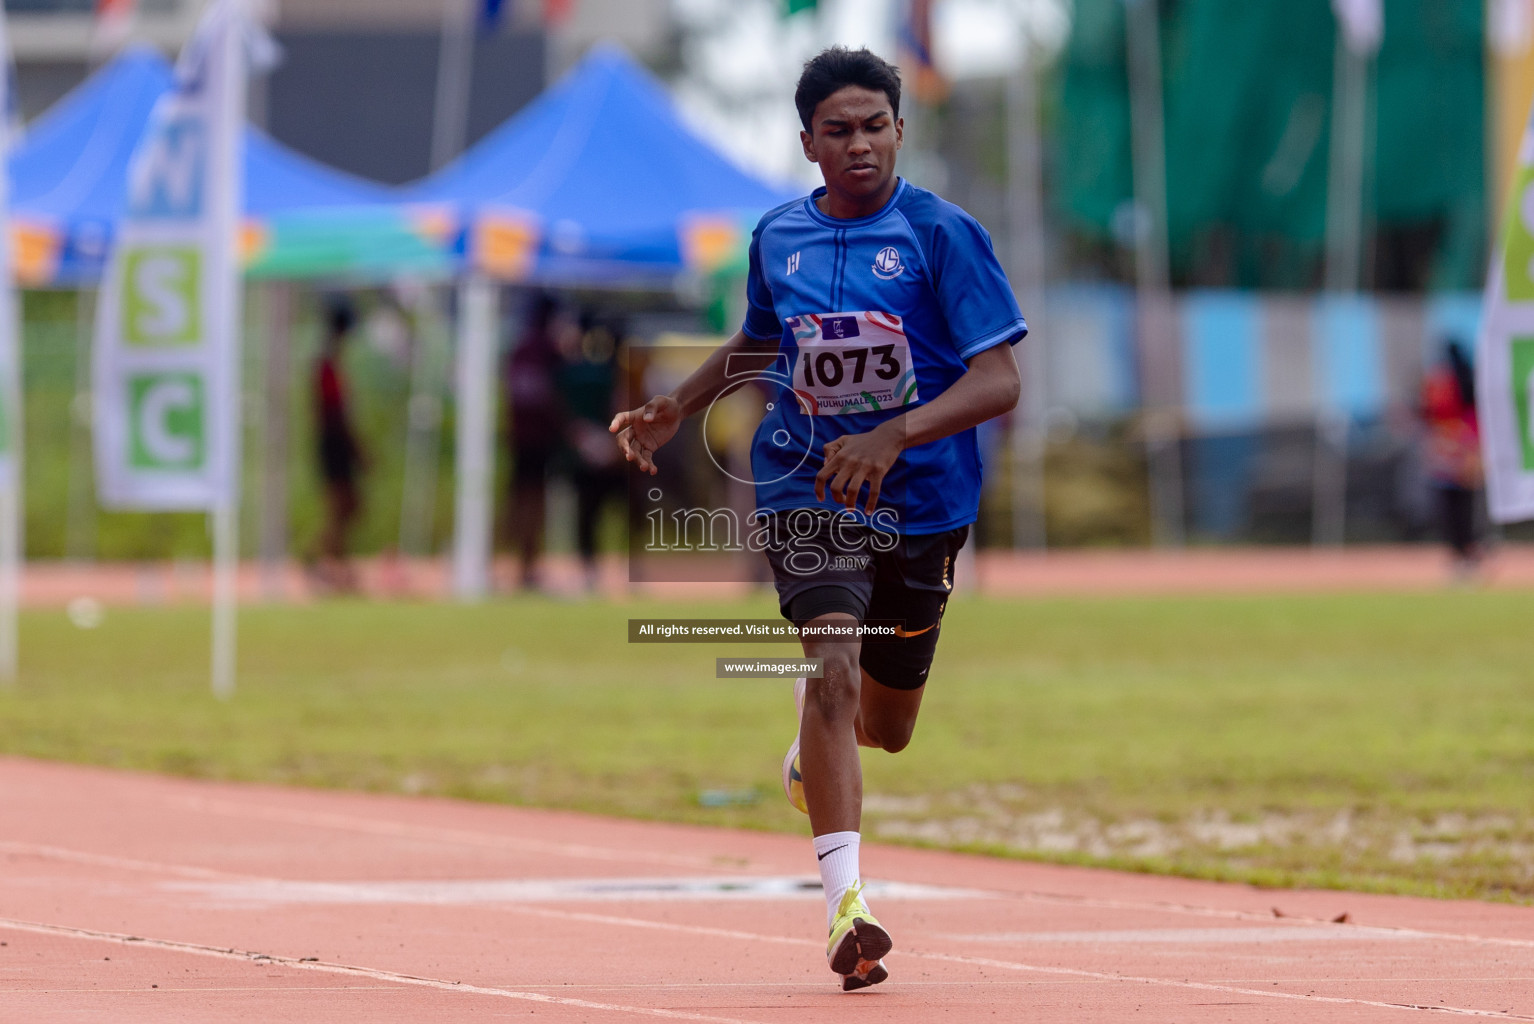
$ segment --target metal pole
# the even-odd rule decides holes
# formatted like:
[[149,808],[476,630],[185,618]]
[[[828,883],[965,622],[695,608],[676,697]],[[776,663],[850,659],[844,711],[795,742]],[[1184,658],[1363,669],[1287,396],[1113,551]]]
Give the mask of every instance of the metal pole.
[[1047,401],[1045,348],[1040,331],[1045,322],[1044,293],[1046,269],[1036,53],[1025,37],[1023,59],[1006,86],[1008,177],[1007,203],[1012,277],[1031,331],[1022,345],[1023,407],[1014,412],[1012,423],[1012,531],[1014,548],[1045,549],[1047,542],[1045,507],[1045,405]]
[[218,699],[230,699],[236,684],[238,541],[243,447],[241,365],[243,279],[235,255],[243,197],[243,127],[245,118],[247,77],[244,33],[231,23],[221,30],[220,47],[221,97],[210,132],[217,141],[210,147],[209,170],[218,192],[213,211],[216,226],[215,237],[224,240],[220,256],[209,260],[214,287],[224,301],[214,303],[211,343],[223,349],[223,362],[214,375],[223,408],[221,429],[214,429],[214,436],[224,449],[219,461],[228,477],[212,510],[213,572],[211,666],[211,690]]
[[[11,190],[8,171],[0,165],[0,230],[6,233],[0,240],[0,335],[0,420],[8,479],[0,481],[0,689],[15,685],[18,673],[18,613],[24,525],[24,450],[23,439],[22,338],[19,296],[15,287],[13,254],[11,250],[9,211]],[[10,51],[6,15],[0,10],[0,57],[9,67]],[[8,126],[0,126],[0,158],[9,158],[12,140]],[[9,101],[10,84],[7,80],[0,94]]]
[[407,408],[407,431],[404,460],[399,549],[403,557],[421,556],[429,551],[436,506],[441,429],[443,419],[442,398],[445,380],[446,356],[450,347],[443,336],[446,328],[442,307],[442,291],[431,287],[422,300],[417,321],[416,340],[412,356],[410,391]]
[[1131,113],[1131,135],[1136,216],[1136,258],[1137,314],[1144,394],[1144,419],[1149,469],[1153,541],[1159,546],[1181,546],[1184,541],[1180,419],[1177,406],[1178,397],[1176,335],[1171,294],[1167,228],[1167,200],[1163,97],[1158,15],[1156,0],[1126,0],[1126,43]]
[[1336,42],[1326,234],[1325,286],[1330,293],[1355,294],[1361,286],[1364,197],[1365,188],[1366,112],[1369,56],[1349,48],[1340,30]]
[[494,282],[475,274],[460,285],[457,373],[456,500],[452,574],[454,595],[464,601],[476,601],[488,594],[492,531],[492,482],[496,387],[495,346],[498,290]]
[[[19,652],[18,621],[22,562],[24,558],[24,409],[21,383],[22,363],[22,340],[15,291],[1,307],[6,309],[9,323],[0,328],[12,332],[0,400],[3,404],[10,479],[0,489],[0,687],[14,684],[18,675]],[[8,275],[0,287],[13,288]]]
[[[1368,79],[1370,56],[1349,46],[1340,25],[1336,40],[1326,234],[1325,286],[1329,297],[1357,295],[1363,278],[1365,199],[1367,191]],[[1342,545],[1346,539],[1349,412],[1330,407],[1323,396],[1317,407],[1313,489],[1313,543],[1318,546]],[[1319,342],[1326,345],[1330,339],[1323,336]]]
[[430,166],[435,171],[453,160],[463,149],[466,141],[474,52],[474,5],[472,0],[449,0],[444,4],[435,95]]

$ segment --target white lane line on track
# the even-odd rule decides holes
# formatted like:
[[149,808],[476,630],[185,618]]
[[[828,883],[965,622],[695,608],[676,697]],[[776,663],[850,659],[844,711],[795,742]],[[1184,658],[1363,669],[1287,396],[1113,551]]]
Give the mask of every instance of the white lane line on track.
[[[503,903],[652,901],[679,902],[710,900],[802,900],[820,902],[824,899],[821,880],[807,876],[766,876],[712,875],[706,876],[474,879],[343,881],[262,880],[161,882],[159,887],[168,891],[193,894],[222,907],[265,907],[331,905],[386,905],[484,906]],[[896,882],[873,882],[866,889],[872,898],[901,900],[954,900],[984,898],[989,894],[974,890]]]
[[720,858],[640,850],[599,847],[588,844],[555,843],[516,836],[476,832],[462,829],[418,826],[391,821],[330,812],[302,811],[200,797],[166,798],[163,802],[197,812],[239,819],[268,821],[327,828],[385,837],[492,849],[513,850],[610,862],[643,862],[691,867],[718,867]]
[[109,867],[124,870],[176,876],[223,883],[260,883],[268,880],[261,876],[235,873],[184,865],[178,865],[93,853],[48,845],[0,840],[0,853],[95,866]]
[[300,970],[351,976],[458,993],[464,993],[595,1010],[719,1024],[765,1024],[761,1022],[682,1011],[607,1003],[535,992],[459,983],[351,965],[302,960],[190,943],[0,918],[0,927],[22,932],[106,942],[237,961],[269,963]]
[[1151,977],[1113,974],[1061,967],[1049,967],[981,957],[916,951],[907,954],[927,959],[1032,973],[1104,979],[1132,983],[1296,1001],[1346,1005],[1364,1005],[1381,1008],[1431,1012],[1509,1020],[1532,1021],[1533,1017],[1506,1012],[1440,1005],[1418,1004],[1245,988],[1230,985]]
[[[1011,899],[1055,905],[1171,913],[1210,918],[1262,922],[1289,927],[1322,926],[1344,934],[1421,939],[1526,949],[1534,948],[1534,940],[1487,936],[1382,925],[1368,925],[1290,914],[1281,917],[1254,912],[1157,901],[1132,901],[1023,890],[962,890],[963,895],[982,898]],[[286,884],[283,879],[116,857],[50,846],[0,840],[0,850],[74,862],[210,880],[224,880],[276,885]],[[646,858],[588,846],[570,847],[511,837],[499,837],[455,830],[451,836],[437,837],[437,830],[424,830],[444,842],[470,842],[478,846],[520,848],[552,853],[567,850],[584,850],[591,859],[632,861]],[[413,827],[326,813],[324,822],[310,822],[349,830],[363,826],[375,834],[409,838]],[[713,859],[657,854],[647,859],[660,862],[719,867]],[[301,823],[315,815],[266,808],[272,819]],[[244,816],[245,806],[220,801],[223,805],[212,813]],[[193,797],[189,802],[201,805],[209,802]]]
[[[22,931],[117,942],[244,961],[259,960],[300,968],[455,991],[681,1019],[722,1022],[726,1024],[761,1024],[735,1019],[543,995],[539,993],[461,984],[348,965],[311,962],[168,940],[145,939],[126,935],[0,918],[0,926]],[[1534,1021],[1534,1017],[1504,1012],[1453,1006],[1406,1003],[1248,988],[1233,985],[1120,974],[1065,967],[1057,967],[916,949],[900,951],[901,955],[920,959],[1000,969],[1046,976],[1196,990],[1291,1001],[1361,1006],[1509,1020]],[[512,912],[556,919],[721,937],[743,941],[821,948],[817,940],[603,914],[562,911],[538,907],[511,905],[500,908]]]
[[[580,844],[560,844],[509,836],[499,836],[459,829],[429,828],[335,813],[298,811],[201,797],[168,798],[165,802],[203,812],[224,816],[318,826],[383,836],[488,848],[512,849],[609,862],[646,862],[671,865],[719,867],[719,859],[649,851],[623,850]],[[1281,920],[1392,932],[1403,936],[1518,948],[1534,948],[1534,940],[1495,937],[1387,926],[1363,926],[1292,914],[1279,918],[1254,912],[1154,901],[1128,901],[1024,890],[996,890],[986,893],[995,897],[1106,909],[1147,910],[1243,920],[1264,921]]]
[[[1224,984],[1118,974],[1081,969],[1035,965],[1020,962],[898,948],[895,955],[938,961],[996,968],[1036,974],[1101,981],[1145,984],[1158,986],[1280,999],[1418,1011],[1427,1011],[1508,1020],[1534,1021],[1533,1017],[1504,1012],[1440,1005],[1426,1005],[1246,988]],[[547,917],[611,925],[624,925],[641,928],[678,931],[740,940],[821,948],[822,944],[817,940],[758,934],[742,931],[618,916],[564,911],[518,905],[503,907],[509,911]]]
[[[1298,914],[1274,914],[1154,901],[1130,901],[1040,892],[1004,890],[988,892],[992,896],[1056,905],[1105,909],[1161,912],[1213,918],[1274,923],[1283,922],[1293,926],[1321,925],[1342,930],[1354,930],[1364,933],[1388,933],[1403,937],[1439,940],[1527,949],[1534,948],[1533,940],[1418,929],[1401,926],[1369,925]],[[1348,894],[1339,892],[1339,898]]]
[[1427,941],[1386,929],[1346,929],[1329,925],[1284,925],[1276,922],[1260,927],[1103,929],[1080,931],[1030,931],[983,933],[935,933],[934,937],[949,941],[1030,945],[1075,944],[1200,945],[1259,944],[1293,942],[1355,942],[1368,939],[1392,941]]

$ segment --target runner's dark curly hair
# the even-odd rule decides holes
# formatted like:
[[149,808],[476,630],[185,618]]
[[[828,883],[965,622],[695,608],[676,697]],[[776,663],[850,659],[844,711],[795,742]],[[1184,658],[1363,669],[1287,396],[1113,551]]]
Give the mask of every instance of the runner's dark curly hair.
[[852,50],[842,46],[835,46],[821,52],[806,63],[796,88],[795,103],[805,131],[813,132],[811,123],[815,109],[829,96],[846,86],[858,86],[876,92],[883,91],[891,102],[893,116],[899,118],[901,85],[899,69],[865,48]]

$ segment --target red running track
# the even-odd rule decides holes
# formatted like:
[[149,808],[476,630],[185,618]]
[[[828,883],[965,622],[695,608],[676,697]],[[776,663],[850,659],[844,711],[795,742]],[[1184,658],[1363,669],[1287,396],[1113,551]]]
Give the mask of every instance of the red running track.
[[210,783],[0,758],[0,1022],[382,1022],[671,1020],[769,1024],[865,1019],[900,1024],[937,1021],[1120,1022],[1410,1021],[1473,1017],[1534,1021],[1534,908],[1327,892],[1277,891],[868,845],[863,856],[875,909],[897,940],[887,984],[843,995],[823,963],[823,910],[807,839],[426,799]]

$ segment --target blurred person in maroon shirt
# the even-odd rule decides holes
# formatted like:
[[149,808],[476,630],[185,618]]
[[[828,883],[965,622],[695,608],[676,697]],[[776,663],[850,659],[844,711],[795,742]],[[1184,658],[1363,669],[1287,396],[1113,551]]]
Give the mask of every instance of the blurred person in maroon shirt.
[[562,361],[556,332],[558,304],[552,295],[541,292],[532,297],[523,333],[507,360],[506,386],[511,456],[512,511],[510,528],[520,567],[520,585],[527,590],[540,587],[539,565],[545,528],[547,476],[552,461],[563,445],[566,422],[564,406],[559,393],[558,378]]
[[359,477],[366,469],[367,459],[353,427],[342,357],[343,351],[355,325],[356,315],[353,305],[345,297],[334,297],[325,303],[325,336],[312,380],[317,433],[317,454],[324,495],[324,523],[318,539],[318,574],[322,583],[339,591],[356,590],[357,578],[348,553],[348,535],[362,511]]
[[1426,375],[1423,388],[1422,411],[1426,426],[1426,471],[1437,498],[1444,539],[1453,551],[1455,575],[1462,578],[1473,575],[1482,556],[1477,519],[1477,497],[1483,485],[1483,469],[1476,406],[1474,372],[1461,344],[1451,340],[1445,344],[1443,360]]

